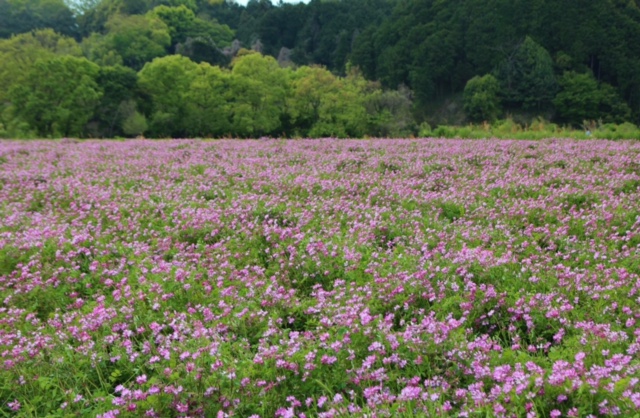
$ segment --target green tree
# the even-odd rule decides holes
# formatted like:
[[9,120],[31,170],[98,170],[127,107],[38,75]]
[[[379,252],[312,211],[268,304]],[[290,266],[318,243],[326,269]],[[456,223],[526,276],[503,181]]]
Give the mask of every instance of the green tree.
[[0,0],[0,38],[7,38],[11,36],[32,31],[32,30],[48,28],[66,36],[74,37],[78,37],[77,27],[74,15],[72,11],[63,0]]
[[586,120],[601,120],[605,122],[614,122],[619,123],[630,119],[631,111],[628,105],[622,100],[613,87],[605,83],[598,83],[591,74],[587,73],[566,72],[560,80],[561,89],[554,100],[554,104],[560,120],[578,126]]
[[78,58],[70,56],[64,56],[36,61],[20,84],[14,86],[9,90],[9,95],[15,115],[22,120],[26,122],[41,136],[82,136],[86,123],[90,120],[102,94],[96,81],[99,73],[99,67],[84,58]]
[[416,125],[412,113],[412,109],[413,105],[411,97],[411,92],[406,87],[402,87],[398,90],[383,90],[377,87],[365,96],[365,105],[368,115],[369,125],[366,131],[367,134],[379,137],[406,137],[416,132]]
[[121,107],[121,113],[129,115],[122,120],[122,130],[125,135],[132,137],[142,135],[149,128],[145,116],[136,110],[135,102],[131,101],[129,102],[124,102]]
[[187,134],[191,136],[198,136],[202,137],[213,136],[219,137],[231,133],[231,111],[229,102],[230,80],[231,76],[228,71],[202,62],[195,71],[194,77],[184,96],[184,100],[186,104],[186,111],[185,122]]
[[149,97],[151,102],[149,129],[152,136],[161,137],[172,137],[185,136],[186,130],[184,121],[187,114],[184,96],[188,93],[195,76],[198,65],[187,58],[177,55],[173,55],[154,59],[145,65],[138,75],[138,83],[141,91]]
[[161,5],[153,9],[149,14],[151,16],[159,19],[167,25],[171,39],[172,45],[185,41],[189,35],[191,35],[196,17],[195,13],[190,9],[183,5],[178,7],[172,7]]
[[153,0],[150,3],[151,8],[162,5],[172,7],[179,7],[184,6],[188,8],[194,12],[198,12],[199,8],[196,0]]
[[19,83],[36,60],[40,59],[63,55],[81,56],[82,52],[77,42],[73,39],[59,34],[50,29],[43,29],[15,36],[5,40],[0,40],[0,106],[5,100],[6,94],[11,86]]
[[129,118],[136,110],[135,103],[137,96],[137,73],[133,70],[129,68],[121,66],[115,66],[113,67],[102,67],[96,80],[103,94],[97,107],[92,121],[93,135],[99,137],[109,137],[118,136],[124,133],[121,129],[125,119]]
[[240,56],[233,61],[230,82],[230,92],[231,114],[233,130],[237,135],[245,137],[275,134],[280,134],[281,119],[285,113],[285,101],[287,93],[287,79],[285,70],[281,69],[274,58],[256,53],[247,53]]
[[308,135],[314,137],[330,136],[341,137],[360,137],[366,133],[369,117],[365,104],[367,97],[369,84],[361,77],[355,73],[345,78],[336,77],[326,69],[319,67],[300,67],[292,77],[290,98],[287,106],[293,123],[300,135]]
[[554,64],[549,52],[531,38],[527,36],[520,46],[508,57],[501,63],[496,72],[496,77],[500,83],[503,100],[507,105],[527,109],[542,110],[550,105],[558,89],[553,67]]
[[131,16],[121,15],[115,15],[106,23],[107,33],[100,41],[105,44],[101,45],[99,41],[94,48],[99,48],[99,54],[103,56],[111,51],[115,51],[122,59],[122,64],[137,70],[141,69],[145,63],[157,57],[165,55],[171,42],[168,26],[157,17],[136,15]]
[[292,77],[291,86],[291,92],[288,99],[288,107],[291,120],[297,130],[299,135],[307,135],[314,125],[319,122],[321,108],[329,92],[335,92],[339,88],[337,77],[327,70],[321,67],[312,67],[304,66],[297,69]]
[[74,39],[58,34],[50,29],[44,29],[14,36],[9,39],[0,39],[0,122],[6,126],[16,126],[15,134],[21,135],[19,126],[25,126],[24,122],[12,121],[13,116],[7,110],[11,103],[8,94],[11,88],[22,83],[36,61],[40,59],[47,59],[64,55],[81,56],[81,51],[77,43]]
[[168,26],[171,37],[171,45],[175,47],[190,40],[208,41],[217,47],[224,47],[230,45],[235,33],[226,25],[221,25],[214,21],[204,20],[197,17],[192,10],[183,5],[178,7],[159,6],[154,9],[148,14],[161,20]]
[[124,65],[123,58],[113,47],[104,35],[99,33],[93,33],[82,40],[81,46],[84,56],[93,62],[101,66],[120,66]]
[[463,103],[464,109],[469,119],[475,122],[480,122],[485,121],[492,122],[500,115],[500,100],[499,96],[500,88],[498,81],[493,75],[488,74],[481,77],[477,76],[469,80],[466,85],[464,90]]

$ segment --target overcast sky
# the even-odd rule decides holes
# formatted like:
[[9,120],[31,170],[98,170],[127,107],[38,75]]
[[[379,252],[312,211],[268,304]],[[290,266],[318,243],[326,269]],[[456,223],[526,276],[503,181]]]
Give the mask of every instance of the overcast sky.
[[[283,0],[284,3],[289,3],[293,4],[300,3],[307,3],[310,1],[308,0]],[[245,5],[247,4],[249,0],[235,0],[238,4]],[[273,3],[271,4],[277,5],[279,1],[280,0],[269,0]]]

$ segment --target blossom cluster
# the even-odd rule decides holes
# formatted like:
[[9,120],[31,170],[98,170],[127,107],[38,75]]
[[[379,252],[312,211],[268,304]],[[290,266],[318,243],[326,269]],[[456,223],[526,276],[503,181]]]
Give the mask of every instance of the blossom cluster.
[[526,141],[409,139],[397,140],[328,140],[0,142],[0,399],[0,411],[6,415],[186,416],[251,417],[425,416],[568,417],[635,414],[640,405],[640,143],[562,140]]

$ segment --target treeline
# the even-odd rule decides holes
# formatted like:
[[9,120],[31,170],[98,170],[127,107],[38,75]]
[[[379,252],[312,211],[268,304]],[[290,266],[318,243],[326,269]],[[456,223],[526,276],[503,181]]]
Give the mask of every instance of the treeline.
[[197,63],[179,54],[153,58],[138,71],[122,65],[98,65],[83,56],[81,46],[74,40],[46,29],[15,36],[0,43],[0,82],[10,87],[0,93],[0,100],[5,104],[0,136],[21,137],[77,136],[82,137],[146,136],[153,137],[206,137],[311,136],[361,137],[365,135],[386,136],[403,136],[415,132],[409,92],[384,90],[376,83],[366,80],[355,70],[342,78],[319,66],[281,67],[274,58],[246,49],[239,50],[227,68],[203,62]]
[[222,0],[47,0],[0,0],[0,59],[0,136],[80,136],[107,137],[143,134],[149,136],[319,136],[406,135],[419,133],[425,126],[489,121],[507,117],[527,124],[542,117],[555,123],[577,127],[592,119],[606,123],[640,123],[640,0],[346,0],[274,5],[268,0],[252,0],[245,6]]

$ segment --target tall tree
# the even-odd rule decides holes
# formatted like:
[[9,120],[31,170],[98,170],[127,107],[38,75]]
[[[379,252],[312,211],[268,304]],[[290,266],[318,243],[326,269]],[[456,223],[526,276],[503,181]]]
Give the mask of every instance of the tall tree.
[[9,39],[0,40],[0,121],[7,125],[11,116],[2,111],[11,104],[8,93],[13,86],[20,85],[25,79],[35,62],[40,59],[47,59],[62,55],[81,56],[82,52],[77,42],[73,39],[56,33],[50,29],[44,29],[14,36]]
[[527,36],[519,47],[499,65],[496,71],[497,78],[500,83],[504,102],[508,105],[530,109],[540,110],[550,105],[557,91],[557,82],[555,77],[552,58],[548,52],[531,38]]

